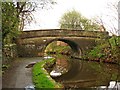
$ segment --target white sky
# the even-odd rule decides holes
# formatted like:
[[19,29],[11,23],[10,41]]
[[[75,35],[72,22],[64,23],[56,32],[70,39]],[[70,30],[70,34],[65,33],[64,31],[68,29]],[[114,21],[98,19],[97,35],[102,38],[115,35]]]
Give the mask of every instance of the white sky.
[[[66,11],[70,11],[70,10],[74,9],[80,13],[84,16],[88,18],[91,18],[97,16],[102,16],[106,14],[107,16],[108,12],[107,4],[112,2],[113,3],[117,0],[56,0],[57,4],[53,5],[52,8],[52,9],[45,10],[45,9],[37,11],[33,13],[36,21],[36,23],[33,23],[29,26],[30,25],[26,26],[25,30],[28,30],[26,29],[30,30],[33,29],[31,30],[42,29],[55,29],[59,28],[59,21],[62,16]],[[108,19],[109,18],[106,18],[106,22]]]

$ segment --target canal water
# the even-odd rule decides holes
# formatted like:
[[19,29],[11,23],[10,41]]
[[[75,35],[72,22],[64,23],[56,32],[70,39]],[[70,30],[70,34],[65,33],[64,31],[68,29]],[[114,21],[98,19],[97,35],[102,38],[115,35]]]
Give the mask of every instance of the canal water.
[[[118,88],[114,90],[120,90],[120,66],[113,64],[103,63],[90,61],[86,61],[77,59],[70,58],[67,56],[56,56],[56,64],[53,69],[55,69],[53,70],[60,69],[56,71],[63,72],[61,76],[55,77],[51,77],[56,81],[63,84],[65,88]],[[60,71],[63,70],[65,71]],[[59,69],[58,67],[59,65]],[[62,66],[62,70],[61,68]]]

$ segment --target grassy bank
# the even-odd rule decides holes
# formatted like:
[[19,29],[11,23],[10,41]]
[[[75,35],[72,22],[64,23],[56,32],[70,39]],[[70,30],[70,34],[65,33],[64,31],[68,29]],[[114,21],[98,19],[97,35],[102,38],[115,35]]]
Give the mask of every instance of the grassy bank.
[[33,77],[33,82],[35,86],[35,88],[39,89],[40,88],[60,88],[63,86],[59,84],[52,79],[44,68],[44,65],[48,63],[53,64],[53,62],[56,60],[53,58],[45,60],[44,60],[34,65],[33,70],[33,75],[32,73]]

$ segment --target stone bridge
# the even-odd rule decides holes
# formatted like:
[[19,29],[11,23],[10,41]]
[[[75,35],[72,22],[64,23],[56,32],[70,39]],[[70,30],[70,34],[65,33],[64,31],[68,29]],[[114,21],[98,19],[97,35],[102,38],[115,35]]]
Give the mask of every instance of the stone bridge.
[[49,29],[45,30],[39,30],[23,31],[22,33],[17,40],[18,54],[18,55],[23,57],[26,56],[40,56],[44,54],[45,49],[51,42],[56,41],[62,41],[68,44],[71,48],[73,52],[73,56],[81,57],[82,54],[83,56],[86,52],[86,51],[91,49],[96,45],[96,41],[104,40],[108,38],[109,37],[107,32],[93,31],[76,30],[59,29]]

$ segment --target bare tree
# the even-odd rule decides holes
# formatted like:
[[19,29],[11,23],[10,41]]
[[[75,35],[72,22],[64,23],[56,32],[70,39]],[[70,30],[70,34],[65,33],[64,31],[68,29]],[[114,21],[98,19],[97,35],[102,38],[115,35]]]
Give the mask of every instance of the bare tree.
[[[120,17],[118,17],[120,13],[118,13],[118,0],[114,3],[108,3],[106,8],[107,8],[108,13],[101,16],[97,16],[94,20],[102,26],[104,26],[105,30],[107,31],[112,35],[116,36],[120,35],[120,30],[118,28],[118,21],[120,18]],[[105,17],[107,20],[108,21],[105,21]]]
[[34,20],[34,15],[32,13],[38,10],[46,8],[45,9],[52,7],[50,6],[56,3],[56,2],[52,0],[37,0],[33,2],[34,1],[26,0],[28,1],[24,0],[24,2],[21,0],[17,0],[19,1],[15,2],[17,11],[18,12],[18,16],[16,17],[20,18],[20,27],[19,27],[22,31],[24,27],[24,25],[32,23],[30,22]]

